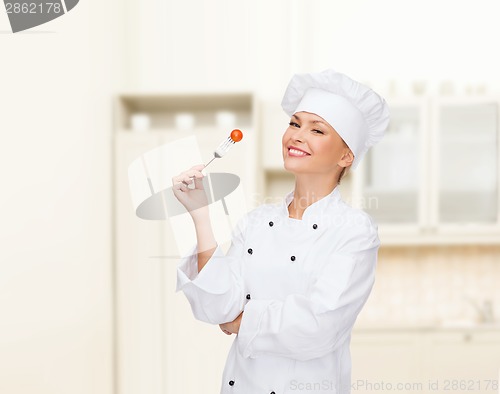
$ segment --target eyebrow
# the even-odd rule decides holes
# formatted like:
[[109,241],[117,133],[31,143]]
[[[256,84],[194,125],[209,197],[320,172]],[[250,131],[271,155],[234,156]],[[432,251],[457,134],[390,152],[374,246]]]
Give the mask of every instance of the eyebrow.
[[[324,122],[320,120],[315,120],[311,122],[314,123],[321,123],[325,125],[326,126],[328,125]],[[300,119],[297,115],[293,114],[292,116],[298,120],[300,121]]]

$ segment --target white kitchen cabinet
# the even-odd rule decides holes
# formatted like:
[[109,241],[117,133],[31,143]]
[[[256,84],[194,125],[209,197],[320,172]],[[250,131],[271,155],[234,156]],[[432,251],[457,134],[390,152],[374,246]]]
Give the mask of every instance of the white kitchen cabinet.
[[500,363],[500,331],[497,326],[490,328],[481,327],[475,328],[441,328],[437,327],[415,328],[363,328],[353,330],[351,345],[352,367],[352,384],[353,392],[364,393],[374,393],[384,390],[396,393],[415,392],[430,394],[435,393],[497,393]]
[[[115,279],[117,394],[215,393],[219,391],[223,367],[233,338],[223,334],[219,328],[195,320],[188,302],[182,292],[176,294],[176,266],[180,259],[177,241],[179,230],[168,220],[143,220],[136,216],[132,202],[128,176],[129,165],[144,153],[168,143],[189,136],[195,137],[204,164],[212,158],[214,149],[228,136],[233,127],[227,119],[225,126],[217,122],[217,112],[230,111],[235,116],[234,128],[241,128],[245,137],[222,158],[213,160],[205,173],[227,172],[237,175],[240,179],[246,202],[227,199],[227,205],[230,211],[238,204],[245,210],[251,208],[255,195],[255,135],[258,125],[253,95],[249,93],[201,94],[124,94],[117,97],[115,112],[114,155],[114,275]],[[133,113],[144,113],[150,118],[150,127],[143,131],[132,131],[130,119]],[[148,170],[166,178],[170,187],[172,173],[164,164],[158,164]],[[195,121],[192,127],[180,128],[175,116],[187,113],[191,114]],[[229,244],[221,242],[221,246],[227,250]],[[222,224],[213,222],[214,230]]]
[[415,233],[425,224],[425,197],[428,192],[426,181],[427,166],[422,157],[426,155],[426,130],[427,103],[423,100],[401,100],[390,104],[391,120],[387,131],[382,141],[367,153],[361,165],[360,172],[362,179],[363,208],[376,219],[379,224],[385,226],[397,225],[398,231],[403,227],[410,229]]
[[498,393],[498,384],[500,364],[500,331],[464,330],[462,331],[440,332],[433,332],[426,335],[424,350],[422,355],[423,367],[423,380],[439,387],[439,391],[447,391],[457,393]]
[[391,123],[387,134],[381,142],[368,153],[360,172],[365,208],[379,224],[381,238],[384,243],[500,243],[500,194],[498,189],[500,182],[499,171],[500,153],[499,99],[495,97],[442,98],[423,98],[416,100],[389,100],[391,111]]
[[498,100],[484,98],[466,101],[457,99],[439,100],[433,105],[436,131],[433,135],[435,168],[432,191],[432,225],[444,231],[448,227],[468,226],[483,227],[486,231],[487,227],[497,227],[499,223],[499,199],[498,195],[499,173],[499,123],[500,109]]
[[420,343],[420,336],[414,332],[396,331],[391,330],[370,332],[369,330],[362,332],[353,331],[351,345],[352,369],[351,385],[354,392],[362,394],[373,393],[380,391],[382,382],[393,384],[400,382],[412,382],[421,372],[421,365],[419,349]]
[[262,122],[260,142],[261,161],[262,165],[265,170],[277,170],[284,171],[283,166],[282,143],[282,136],[289,126],[290,118],[283,110],[278,99],[271,101],[264,101],[260,103],[261,106]]
[[162,317],[163,304],[161,296],[163,261],[155,257],[163,254],[161,222],[137,220],[130,196],[127,170],[131,161],[141,154],[159,145],[162,141],[159,135],[151,134],[143,135],[116,133],[114,142],[115,160],[114,236],[115,240],[114,257],[116,346],[118,378],[117,385],[120,394],[135,394],[143,392],[154,394],[161,394],[163,357],[159,344],[162,340],[164,327]]

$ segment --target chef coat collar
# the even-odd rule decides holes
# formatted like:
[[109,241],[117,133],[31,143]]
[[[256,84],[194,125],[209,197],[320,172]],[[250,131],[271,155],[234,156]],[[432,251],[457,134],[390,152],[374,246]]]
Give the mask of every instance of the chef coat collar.
[[[326,209],[329,204],[338,202],[341,198],[339,187],[340,186],[336,186],[329,194],[316,201],[307,207],[303,213],[302,220],[306,220],[309,216],[314,217],[323,215],[326,211]],[[294,189],[287,193],[282,204],[283,213],[289,218],[289,214],[288,207],[293,199],[294,195]]]

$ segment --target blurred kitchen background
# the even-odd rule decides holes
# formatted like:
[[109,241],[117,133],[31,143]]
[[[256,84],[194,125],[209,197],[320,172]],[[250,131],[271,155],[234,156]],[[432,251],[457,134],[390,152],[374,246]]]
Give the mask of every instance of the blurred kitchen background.
[[[387,99],[393,116],[386,137],[341,184],[343,199],[368,211],[378,222],[381,241],[376,283],[371,296],[360,315],[352,335],[353,392],[368,393],[379,391],[436,393],[440,392],[497,393],[500,368],[500,204],[499,137],[500,70],[498,1],[484,0],[468,3],[446,0],[411,3],[392,0],[362,0],[190,1],[114,0],[107,2],[83,1],[69,14],[32,30],[12,35],[6,14],[0,11],[1,73],[0,159],[2,180],[0,234],[0,394],[115,394],[218,393],[225,359],[234,337],[225,336],[218,327],[195,321],[183,293],[175,293],[176,235],[172,222],[143,220],[135,216],[128,183],[128,165],[146,151],[183,137],[195,135],[203,163],[232,128],[242,128],[246,137],[222,159],[212,162],[210,172],[232,172],[240,176],[244,200],[228,202],[249,209],[261,203],[278,199],[293,188],[293,178],[282,168],[280,139],[288,121],[279,104],[292,73],[323,70],[332,67],[374,88]],[[157,172],[168,179],[168,170],[160,167]]]

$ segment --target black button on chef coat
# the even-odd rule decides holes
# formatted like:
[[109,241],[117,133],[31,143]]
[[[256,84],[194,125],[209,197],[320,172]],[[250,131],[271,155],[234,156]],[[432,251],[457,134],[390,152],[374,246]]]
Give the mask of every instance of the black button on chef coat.
[[250,300],[251,298],[250,294],[247,294],[246,297],[246,299]]
[[250,254],[254,253],[253,252],[253,251],[250,247],[248,250],[249,255]]
[[291,260],[294,261],[295,261],[296,257],[295,259],[295,256],[291,256]]
[[230,382],[229,380],[229,385],[232,386],[234,385],[234,381],[232,379]]

